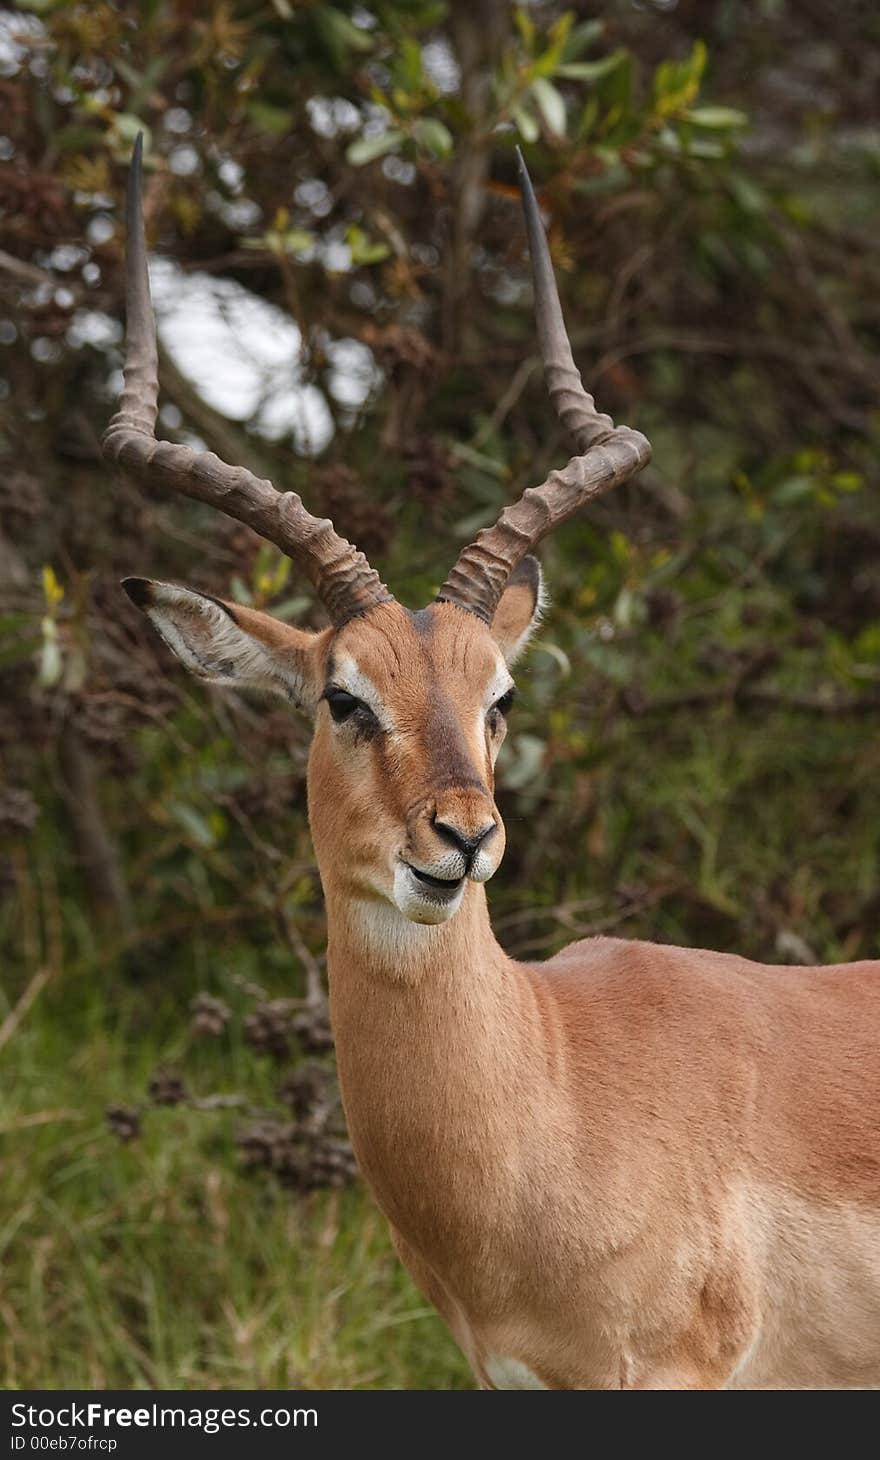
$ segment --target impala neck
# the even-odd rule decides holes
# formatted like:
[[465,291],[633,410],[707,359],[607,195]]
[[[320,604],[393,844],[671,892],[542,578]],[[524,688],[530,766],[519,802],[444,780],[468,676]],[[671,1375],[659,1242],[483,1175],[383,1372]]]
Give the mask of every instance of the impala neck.
[[421,989],[424,996],[441,984],[446,997],[467,980],[467,969],[477,963],[481,967],[488,961],[492,969],[505,970],[510,962],[496,941],[491,926],[484,887],[474,883],[469,885],[461,908],[451,920],[437,926],[423,926],[409,921],[391,904],[378,898],[370,900],[337,890],[325,879],[328,933],[328,957],[339,975],[342,954],[349,960],[344,966],[346,974],[398,988]]
[[[337,893],[327,885],[329,985],[340,1080],[350,1132],[362,1170],[390,1221],[415,1246],[457,1245],[478,1201],[486,1215],[500,1198],[495,1174],[510,1164],[504,1159],[511,1132],[510,1111],[522,1087],[526,1049],[523,1015],[528,999],[528,985],[521,968],[506,956],[492,934],[483,886],[471,885],[459,912],[446,924],[425,928],[406,921],[391,905],[361,902]],[[437,1190],[443,1193],[442,1213],[438,1218]]]

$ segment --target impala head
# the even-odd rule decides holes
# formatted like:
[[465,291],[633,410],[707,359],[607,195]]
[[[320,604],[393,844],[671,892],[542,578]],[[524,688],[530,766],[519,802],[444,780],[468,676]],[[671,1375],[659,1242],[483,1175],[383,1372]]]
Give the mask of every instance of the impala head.
[[309,816],[324,881],[356,897],[385,899],[414,923],[444,923],[459,909],[470,883],[483,883],[495,873],[504,851],[505,832],[494,801],[494,769],[513,695],[512,667],[535,626],[541,607],[541,573],[529,550],[549,531],[602,491],[634,474],[651,454],[644,437],[598,413],[572,361],[537,205],[522,164],[521,180],[533,264],[538,331],[551,398],[582,452],[540,486],[529,490],[464,549],[433,604],[414,613],[399,605],[360,552],[336,534],[331,522],[311,517],[295,493],[281,493],[243,469],[226,466],[211,454],[156,440],[157,360],[140,195],[140,140],[128,183],[127,352],[122,403],[105,436],[105,454],[142,480],[158,480],[227,512],[279,547],[309,576],[331,619],[331,628],[311,634],[256,611],[167,583],[129,578],[123,586],[188,668],[208,682],[275,692],[313,717],[315,728],[309,766]]

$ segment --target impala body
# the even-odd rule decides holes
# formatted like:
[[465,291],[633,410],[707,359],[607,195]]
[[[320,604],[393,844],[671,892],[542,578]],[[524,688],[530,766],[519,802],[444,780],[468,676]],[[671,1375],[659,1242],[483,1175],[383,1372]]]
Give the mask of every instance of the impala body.
[[140,207],[138,150],[129,195],[129,347],[122,407],[106,435],[107,453],[127,469],[222,507],[283,548],[310,576],[332,622],[316,634],[178,586],[131,578],[125,587],[186,665],[205,680],[278,692],[315,718],[309,766],[309,816],[327,904],[330,997],[342,1092],[352,1140],[364,1176],[390,1224],[401,1258],[465,1351],[482,1388],[571,1389],[853,1387],[880,1385],[880,962],[807,969],[760,966],[730,955],[610,939],[577,942],[543,965],[508,958],[491,933],[484,886],[502,860],[505,833],[494,799],[494,770],[514,689],[511,669],[541,614],[541,573],[529,549],[598,492],[632,475],[649,457],[647,441],[597,413],[572,363],[537,207],[523,176],[541,346],[551,395],[581,454],[510,507],[463,552],[433,605],[412,614],[395,600],[362,556],[299,502],[210,455],[155,441],[155,347]]

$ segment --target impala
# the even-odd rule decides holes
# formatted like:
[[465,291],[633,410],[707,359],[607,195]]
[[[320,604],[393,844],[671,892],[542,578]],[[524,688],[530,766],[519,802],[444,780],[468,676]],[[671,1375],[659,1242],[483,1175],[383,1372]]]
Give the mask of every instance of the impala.
[[492,934],[484,886],[500,865],[506,834],[493,797],[494,769],[513,695],[512,667],[537,624],[542,578],[531,549],[596,495],[633,476],[650,458],[646,438],[598,413],[573,363],[538,207],[522,163],[521,184],[533,267],[538,331],[550,396],[578,448],[573,460],[524,495],[464,549],[433,604],[412,613],[397,602],[361,553],[289,494],[204,452],[156,440],[157,360],[143,224],[138,143],[128,186],[126,385],[105,439],[106,456],[130,474],[216,506],[269,539],[308,575],[331,623],[315,634],[183,587],[135,578],[123,586],[186,666],[207,682],[275,691],[315,719],[307,782],[310,822],[326,901],[330,1000],[346,1116],[359,1164],[414,1281],[440,1312],[485,1389],[693,1389],[869,1386],[880,1383],[880,961],[814,968],[762,966],[733,955],[608,938],[579,941],[541,965],[508,958]]

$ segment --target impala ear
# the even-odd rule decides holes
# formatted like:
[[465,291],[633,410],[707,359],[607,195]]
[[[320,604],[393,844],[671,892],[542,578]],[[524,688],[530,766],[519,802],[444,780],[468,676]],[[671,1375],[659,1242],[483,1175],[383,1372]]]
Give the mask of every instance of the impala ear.
[[540,564],[534,556],[526,556],[514,570],[500,599],[492,623],[492,632],[508,665],[512,665],[524,650],[539,624],[547,601]]
[[139,578],[126,578],[121,585],[133,603],[145,613],[167,645],[191,672],[209,683],[268,692],[282,697],[309,712],[314,712],[322,691],[325,635],[296,629],[260,611],[225,602],[180,586]]

